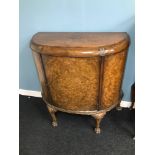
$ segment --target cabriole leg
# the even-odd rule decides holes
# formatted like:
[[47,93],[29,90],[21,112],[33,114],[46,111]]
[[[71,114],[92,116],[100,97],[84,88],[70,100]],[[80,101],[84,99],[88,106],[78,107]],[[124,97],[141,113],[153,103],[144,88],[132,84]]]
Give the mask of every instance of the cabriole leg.
[[91,116],[94,117],[96,120],[96,126],[95,130],[96,134],[100,134],[101,130],[100,127],[100,123],[102,119],[106,113],[107,112],[101,112],[103,113],[98,113]]
[[58,123],[57,125],[57,120],[55,115],[56,111],[56,109],[54,109],[54,108],[47,105],[48,110],[52,118],[52,125],[53,127],[57,127]]

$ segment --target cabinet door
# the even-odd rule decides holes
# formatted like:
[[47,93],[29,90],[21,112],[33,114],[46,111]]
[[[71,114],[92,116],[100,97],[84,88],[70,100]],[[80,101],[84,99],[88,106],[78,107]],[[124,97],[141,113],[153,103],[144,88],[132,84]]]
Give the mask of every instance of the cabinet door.
[[123,76],[125,66],[127,51],[125,50],[126,51],[122,51],[122,52],[110,55],[108,55],[103,58],[104,60],[102,65],[103,65],[102,90],[101,105],[102,109],[111,107],[112,105],[117,104],[120,102],[121,92],[121,87]]
[[55,57],[43,55],[43,62],[46,76],[49,89],[52,100],[52,104],[57,107],[62,108],[66,110],[76,110],[83,111],[88,110],[86,111],[96,110],[97,108],[98,99],[99,81],[99,69],[100,57],[84,58],[59,57]]

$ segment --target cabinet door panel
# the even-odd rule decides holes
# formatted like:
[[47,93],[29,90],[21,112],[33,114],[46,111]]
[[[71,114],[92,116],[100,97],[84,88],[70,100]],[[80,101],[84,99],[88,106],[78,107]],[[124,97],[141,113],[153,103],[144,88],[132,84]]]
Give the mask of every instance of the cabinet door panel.
[[53,105],[64,109],[71,110],[81,110],[79,111],[88,110],[96,110],[98,101],[99,78],[99,65],[100,59],[99,57],[87,58],[77,58],[63,57],[59,57],[45,56],[44,54],[43,59],[44,67],[47,80],[51,97],[52,99]]

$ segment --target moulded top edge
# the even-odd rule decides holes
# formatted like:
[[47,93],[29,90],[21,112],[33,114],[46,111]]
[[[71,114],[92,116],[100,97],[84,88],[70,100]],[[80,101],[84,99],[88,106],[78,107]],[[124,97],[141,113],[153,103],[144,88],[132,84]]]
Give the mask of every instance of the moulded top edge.
[[[117,50],[119,51],[125,48],[129,45],[129,37],[127,33],[125,32],[37,32],[32,38],[30,46],[31,46],[32,50],[42,53],[48,54],[52,54],[53,50],[57,50],[55,52],[60,48],[65,50],[70,49],[72,50],[70,51],[75,51],[72,49],[76,49],[77,51],[82,48],[84,49],[88,49],[85,51],[92,51],[98,48],[103,47],[112,48],[115,46],[117,46]],[[52,48],[52,52],[51,50]]]

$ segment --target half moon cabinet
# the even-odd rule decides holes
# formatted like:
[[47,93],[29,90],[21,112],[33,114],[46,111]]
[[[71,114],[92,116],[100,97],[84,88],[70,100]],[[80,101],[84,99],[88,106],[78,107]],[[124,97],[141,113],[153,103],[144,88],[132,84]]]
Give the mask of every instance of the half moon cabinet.
[[70,113],[86,115],[90,115],[95,118],[96,123],[95,128],[95,133],[100,133],[100,123],[106,112],[119,105],[122,97],[121,87],[129,43],[130,42],[129,37],[125,32],[79,32],[39,32],[33,36],[31,42],[30,46],[32,50],[33,55],[42,89],[42,97],[46,104],[49,112],[52,118],[52,124],[54,127],[57,126],[57,120],[55,114],[58,110],[59,111]]

